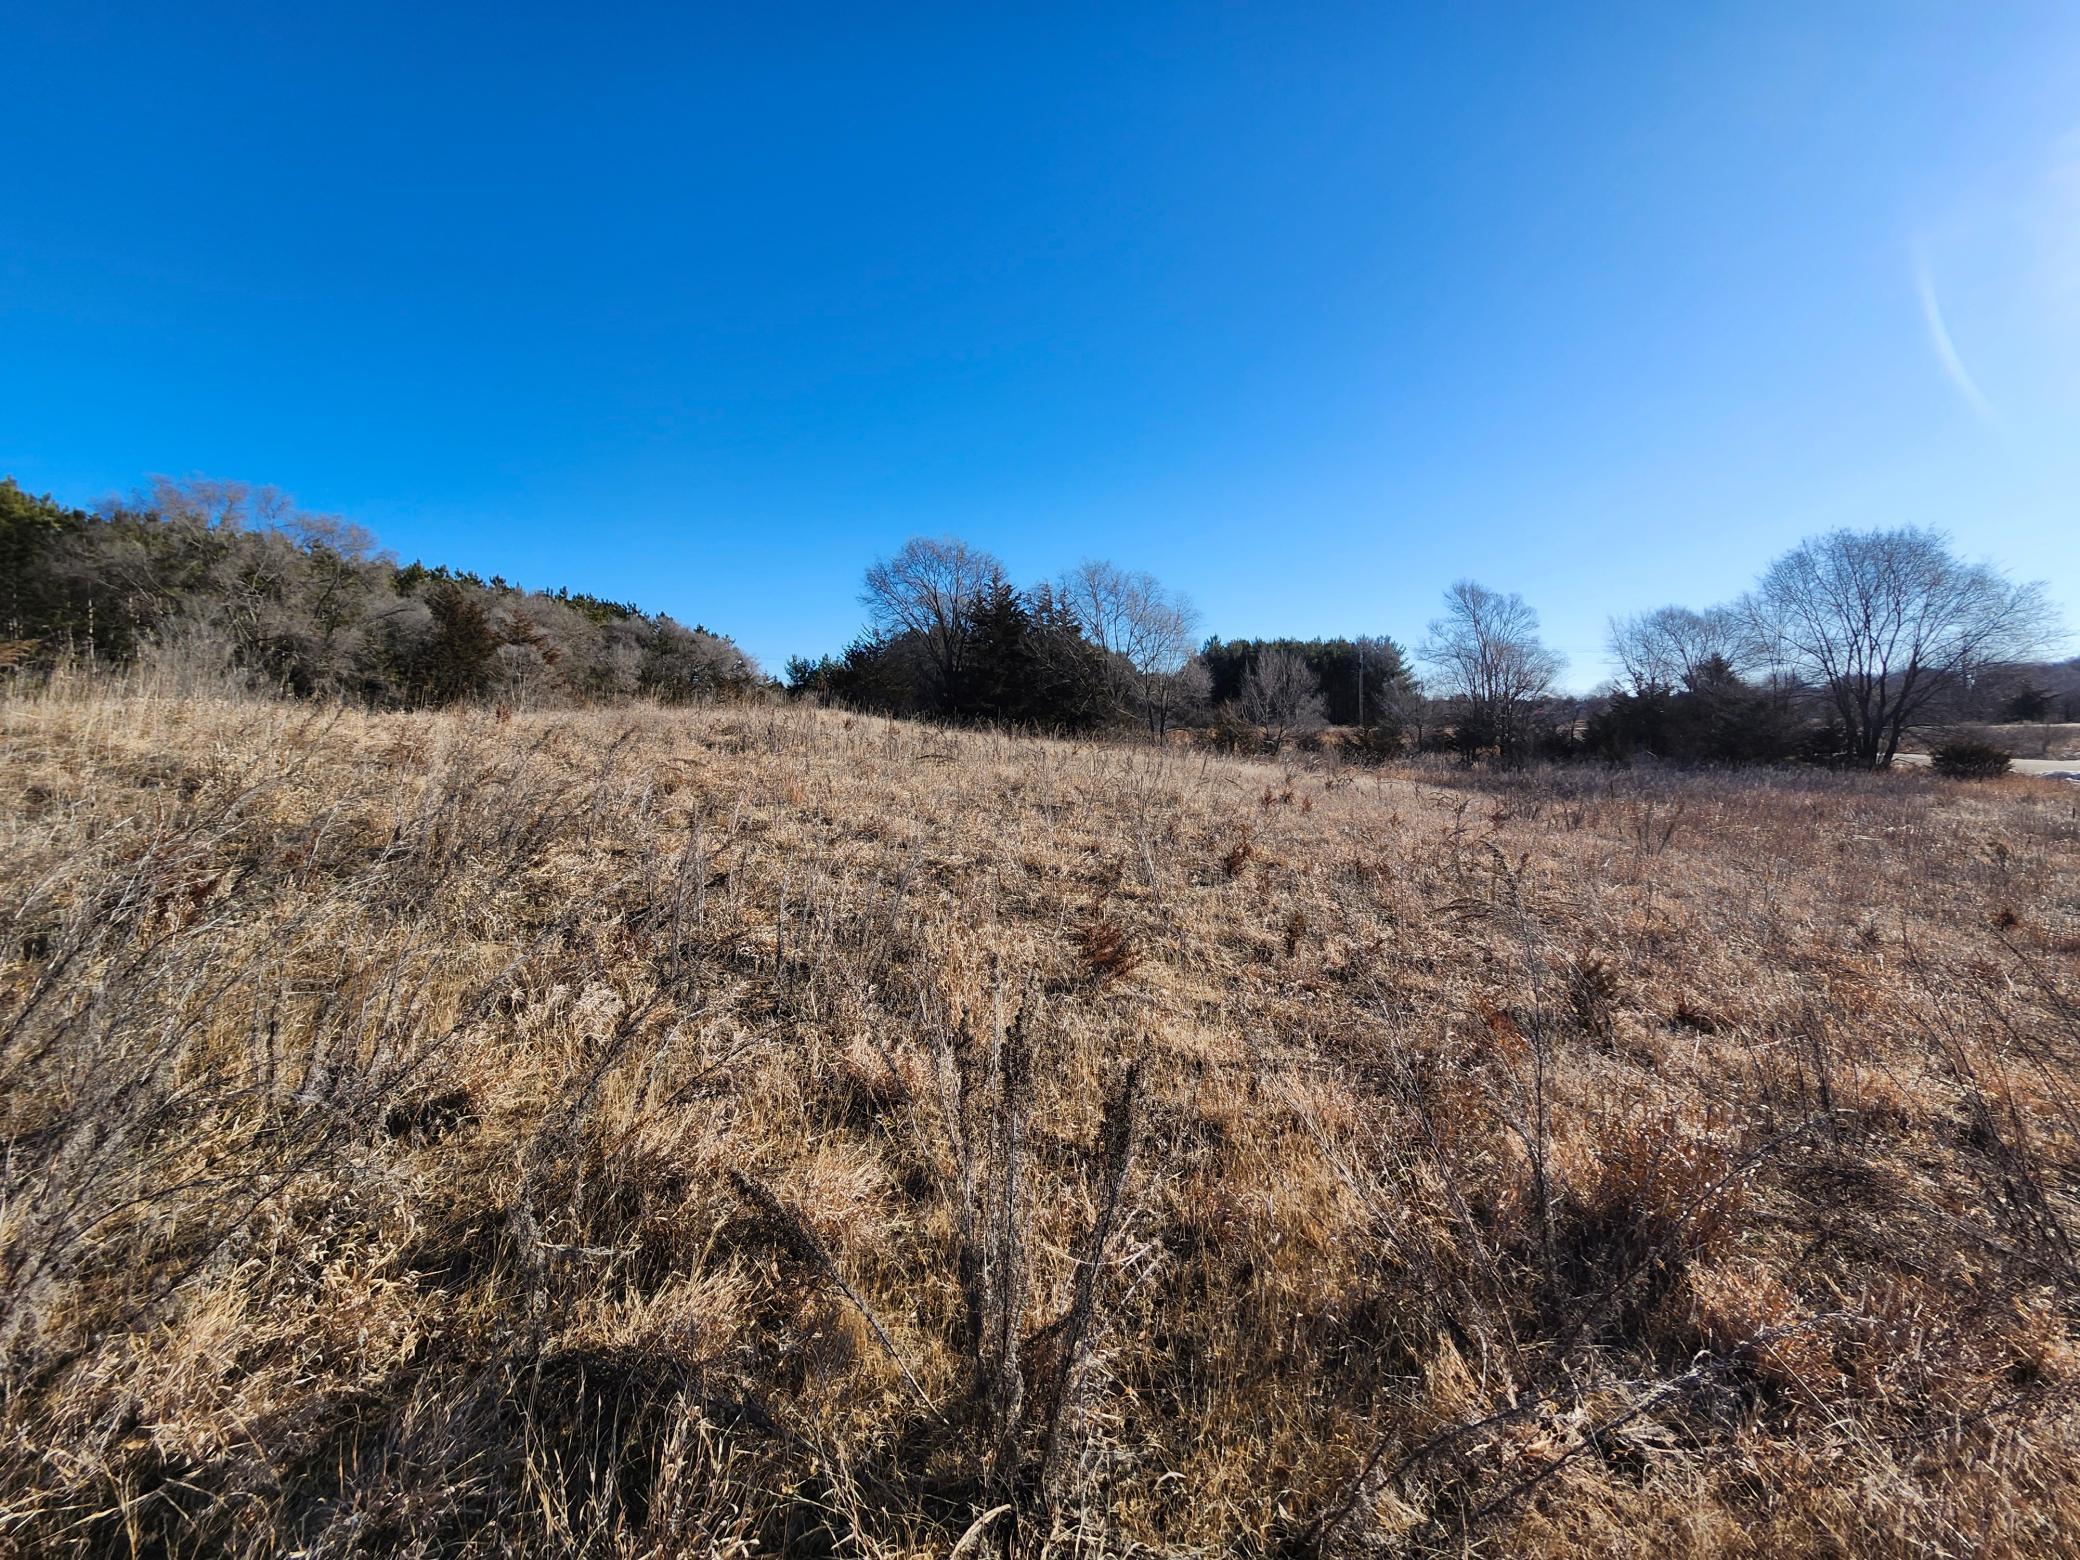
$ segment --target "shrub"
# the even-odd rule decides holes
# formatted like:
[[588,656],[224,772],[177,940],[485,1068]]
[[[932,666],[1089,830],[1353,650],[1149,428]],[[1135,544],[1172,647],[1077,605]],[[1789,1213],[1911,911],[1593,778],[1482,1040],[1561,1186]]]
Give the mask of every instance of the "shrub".
[[1078,930],[1076,939],[1094,984],[1101,986],[1131,974],[1140,964],[1140,954],[1130,933],[1115,922],[1101,916],[1095,916]]
[[1966,780],[1993,778],[2008,772],[2011,766],[2011,755],[2004,749],[1983,741],[1953,741],[1937,747],[1932,754],[1932,767],[1937,774],[1953,779]]
[[1245,719],[1235,705],[1231,702],[1218,705],[1208,728],[1208,740],[1217,752],[1230,754],[1262,751],[1264,738],[1260,730]]
[[2031,684],[2026,684],[2004,700],[2000,707],[1999,718],[2002,722],[2013,723],[2048,721],[2053,717],[2055,700],[2051,690]]
[[1398,723],[1382,722],[1358,728],[1350,734],[1343,746],[1342,752],[1351,762],[1367,765],[1378,765],[1400,757],[1406,750],[1405,734]]

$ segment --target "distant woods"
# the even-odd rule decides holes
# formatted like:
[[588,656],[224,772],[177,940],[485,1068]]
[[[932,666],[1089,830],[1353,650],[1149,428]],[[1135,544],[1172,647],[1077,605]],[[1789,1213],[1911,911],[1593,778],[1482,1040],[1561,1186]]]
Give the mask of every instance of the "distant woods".
[[[1453,583],[1412,656],[1390,637],[1205,638],[1194,603],[1150,574],[1089,559],[1051,579],[1021,587],[991,553],[954,538],[914,538],[863,574],[863,629],[841,653],[786,663],[785,692],[877,714],[1058,732],[1137,732],[1160,741],[1181,727],[1235,751],[1332,745],[1347,758],[1373,762],[1415,749],[1490,760],[1658,758],[1689,763],[1814,762],[1884,768],[1912,731],[1950,723],[2080,720],[2080,663],[2040,660],[2061,632],[2043,588],[1959,558],[1941,533],[1907,527],[1813,537],[1769,565],[1739,599],[1706,608],[1668,605],[1610,622],[1607,648],[1619,675],[1586,698],[1560,689],[1565,660],[1542,640],[1537,612],[1524,598],[1469,579]],[[276,489],[232,482],[158,479],[134,497],[78,511],[0,480],[0,669],[30,675],[69,660],[117,667],[143,659],[193,678],[390,707],[484,701],[555,704],[748,696],[775,687],[728,637],[584,593],[535,591],[442,566],[399,565],[358,525],[301,510]]]
[[1076,731],[1138,724],[1158,738],[1174,726],[1197,726],[1222,745],[1272,748],[1332,739],[1346,757],[1379,759],[1413,748],[1500,760],[1654,757],[1704,763],[1811,761],[1871,768],[1889,766],[1909,729],[1935,722],[2080,717],[2080,665],[2031,662],[2057,640],[2059,627],[2042,588],[1956,558],[1941,533],[1911,527],[1813,538],[1769,566],[1746,596],[1705,610],[1667,606],[1610,623],[1608,646],[1621,676],[1585,698],[1558,689],[1566,660],[1542,640],[1537,612],[1520,596],[1465,579],[1450,586],[1415,655],[1423,678],[1391,637],[1205,640],[1194,646],[1197,610],[1152,577],[1097,560],[1022,590],[995,557],[954,538],[918,538],[868,568],[861,597],[869,624],[842,654],[787,664],[788,690],[887,714]]
[[476,698],[568,704],[646,695],[669,703],[750,690],[762,683],[756,667],[729,639],[626,604],[562,590],[549,594],[441,566],[398,565],[357,525],[300,510],[275,488],[211,480],[156,480],[141,494],[82,512],[33,495],[0,479],[0,664],[34,669],[67,657],[120,666],[144,656],[302,696],[336,696],[379,705],[442,704]]
[[869,623],[841,654],[788,662],[788,689],[894,715],[1008,723],[1063,732],[1135,726],[1158,738],[1177,725],[1247,721],[1271,742],[1331,724],[1398,731],[1414,686],[1400,649],[1389,640],[1195,641],[1200,615],[1188,599],[1148,574],[1089,559],[1053,580],[1018,588],[998,559],[955,538],[916,538],[867,569],[861,598]]

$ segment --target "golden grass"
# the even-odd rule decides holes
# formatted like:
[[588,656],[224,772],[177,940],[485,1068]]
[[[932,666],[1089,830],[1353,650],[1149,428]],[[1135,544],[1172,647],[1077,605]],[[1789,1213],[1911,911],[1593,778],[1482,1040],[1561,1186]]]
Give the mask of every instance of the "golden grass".
[[1312,770],[1170,750],[955,733],[795,708],[400,716],[78,689],[0,703],[8,938],[0,951],[0,1546],[19,1552],[862,1553],[2067,1554],[2080,1544],[2075,1176],[2080,1170],[2080,790],[2018,779],[1962,788],[1927,778]]

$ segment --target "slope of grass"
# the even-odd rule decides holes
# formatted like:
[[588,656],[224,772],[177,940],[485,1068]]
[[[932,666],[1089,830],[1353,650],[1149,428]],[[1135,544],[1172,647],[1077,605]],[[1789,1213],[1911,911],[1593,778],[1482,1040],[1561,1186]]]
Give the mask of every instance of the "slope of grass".
[[1951,787],[1922,776],[1360,773],[933,730],[799,709],[392,715],[78,690],[0,704],[0,906],[0,1546],[22,1552],[861,1553],[2044,1554],[2080,1545],[2075,1172],[2080,1169],[2080,795],[2024,780]]

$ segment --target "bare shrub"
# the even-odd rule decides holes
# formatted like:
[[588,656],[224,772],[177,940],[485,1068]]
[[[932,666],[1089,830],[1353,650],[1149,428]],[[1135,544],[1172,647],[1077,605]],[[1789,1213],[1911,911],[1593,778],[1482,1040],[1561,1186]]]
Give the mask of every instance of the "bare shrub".
[[1101,985],[1129,976],[1140,963],[1140,954],[1130,932],[1113,920],[1098,915],[1077,929],[1077,942],[1092,980]]

